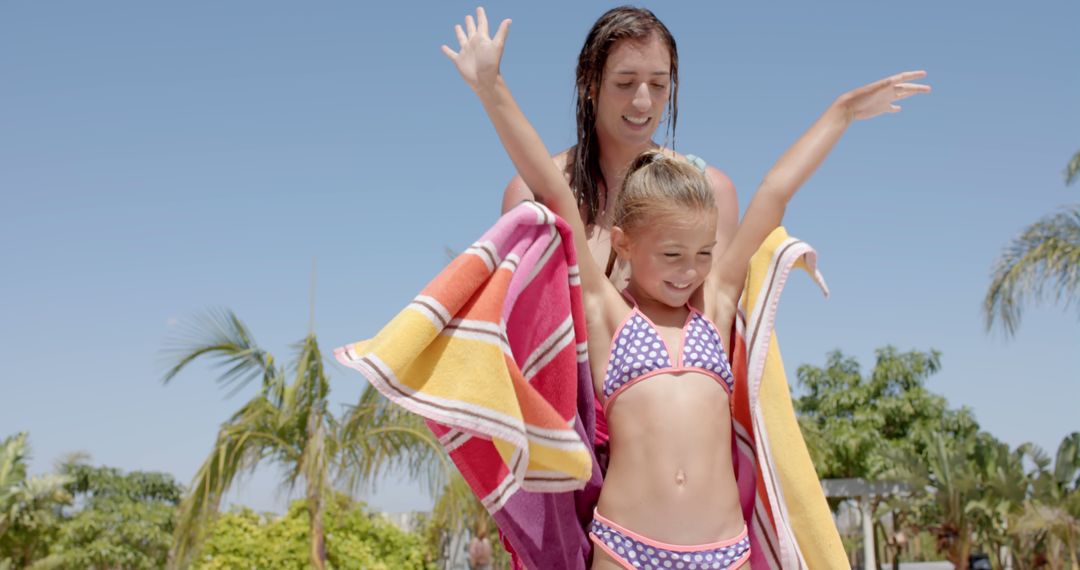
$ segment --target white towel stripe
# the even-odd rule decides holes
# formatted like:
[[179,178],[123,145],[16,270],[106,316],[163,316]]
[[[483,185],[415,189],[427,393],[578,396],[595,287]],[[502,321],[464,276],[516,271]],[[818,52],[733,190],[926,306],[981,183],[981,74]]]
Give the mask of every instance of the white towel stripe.
[[571,345],[575,339],[573,332],[573,318],[569,314],[564,321],[527,357],[522,367],[522,371],[526,380],[531,380],[535,374],[554,359],[565,347]]

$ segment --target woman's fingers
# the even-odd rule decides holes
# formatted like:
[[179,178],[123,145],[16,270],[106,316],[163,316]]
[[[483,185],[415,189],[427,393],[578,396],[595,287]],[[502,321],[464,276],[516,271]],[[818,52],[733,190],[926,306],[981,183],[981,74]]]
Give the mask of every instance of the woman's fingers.
[[444,44],[441,47],[442,52],[449,58],[453,61],[457,61],[456,60],[458,53],[452,50],[451,48]]
[[465,20],[467,33],[469,38],[472,38],[477,32],[476,24],[472,16],[473,15],[467,15]]

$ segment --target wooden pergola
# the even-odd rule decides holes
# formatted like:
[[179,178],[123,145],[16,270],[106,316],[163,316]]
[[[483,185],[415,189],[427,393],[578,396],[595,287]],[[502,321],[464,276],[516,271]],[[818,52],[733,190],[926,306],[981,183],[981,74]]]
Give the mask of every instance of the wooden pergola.
[[910,487],[904,483],[893,481],[881,481],[873,482],[862,479],[850,478],[846,479],[827,479],[820,481],[827,498],[848,499],[855,499],[858,505],[863,533],[864,567],[871,570],[877,568],[876,553],[874,547],[874,539],[872,501],[874,497],[899,495],[909,493]]

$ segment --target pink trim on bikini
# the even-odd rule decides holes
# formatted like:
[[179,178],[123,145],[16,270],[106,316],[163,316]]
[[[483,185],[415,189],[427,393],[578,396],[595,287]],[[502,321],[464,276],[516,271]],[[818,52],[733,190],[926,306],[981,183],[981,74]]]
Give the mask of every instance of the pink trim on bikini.
[[[672,351],[671,348],[659,332],[659,327],[644,313],[639,309],[636,302],[631,299],[634,303],[633,311],[640,315],[653,329],[657,333],[657,337],[669,354],[669,359],[673,353],[675,357],[673,364],[673,368],[679,368],[682,361],[682,353],[686,343],[686,330],[688,326],[697,312],[693,307],[687,304],[689,312],[680,329],[680,349],[677,353]],[[615,330],[620,332],[621,328]]]
[[653,540],[631,531],[601,516],[594,509],[594,519],[590,526],[589,539],[619,566],[628,570],[645,569],[690,568],[722,568],[726,570],[733,570],[744,567],[750,560],[752,549],[745,524],[737,537],[703,545],[674,545]]
[[695,545],[676,545],[654,540],[634,532],[619,525],[604,517],[594,510],[594,518],[622,534],[628,536],[648,545],[655,547],[678,552],[695,552],[703,550],[708,550],[725,547],[737,543],[748,536],[748,531],[744,524],[740,533],[736,536],[732,538],[715,542]]
[[[602,404],[603,410],[606,412],[616,397],[632,385],[660,374],[695,372],[701,373],[712,378],[723,387],[726,393],[730,396],[732,392],[727,380],[719,372],[699,366],[687,366],[683,364],[689,333],[689,328],[695,317],[699,317],[716,333],[716,326],[701,312],[687,303],[688,313],[680,330],[680,343],[678,351],[673,351],[671,347],[659,332],[659,327],[639,309],[638,305],[630,292],[623,290],[621,295],[634,305],[616,328],[609,345],[609,356],[605,365],[605,373],[601,393],[606,392],[608,385],[608,374],[616,355],[619,339],[625,329],[637,314],[649,326],[666,353],[670,366],[653,370],[639,376],[624,380],[611,394],[606,396]],[[728,358],[722,346],[717,346],[721,359]]]
[[723,377],[711,370],[699,367],[672,367],[651,371],[638,377],[625,382],[609,396],[608,396],[603,404],[603,409],[606,414],[610,404],[621,393],[631,386],[641,381],[660,374],[670,374],[688,372],[695,372],[704,374],[716,380],[730,397],[731,391]]

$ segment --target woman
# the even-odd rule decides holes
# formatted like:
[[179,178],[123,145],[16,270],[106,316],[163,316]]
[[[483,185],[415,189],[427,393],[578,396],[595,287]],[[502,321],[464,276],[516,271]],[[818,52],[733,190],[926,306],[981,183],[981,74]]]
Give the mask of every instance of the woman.
[[[610,246],[611,207],[620,190],[618,185],[633,159],[646,150],[657,149],[671,157],[685,157],[654,142],[653,137],[667,110],[668,134],[673,141],[677,117],[678,57],[675,40],[664,24],[648,9],[619,6],[603,14],[590,29],[579,56],[576,75],[577,144],[553,156],[556,165],[565,175],[578,200],[581,217],[588,230],[590,251],[619,289],[626,287],[627,263],[615,259]],[[703,169],[715,197],[719,216],[716,252],[723,251],[738,225],[738,206],[734,185],[724,173],[695,158],[694,164]],[[505,189],[502,207],[504,213],[522,201],[537,199],[519,176],[515,176]]]

